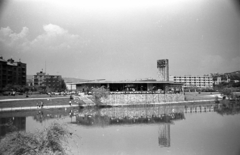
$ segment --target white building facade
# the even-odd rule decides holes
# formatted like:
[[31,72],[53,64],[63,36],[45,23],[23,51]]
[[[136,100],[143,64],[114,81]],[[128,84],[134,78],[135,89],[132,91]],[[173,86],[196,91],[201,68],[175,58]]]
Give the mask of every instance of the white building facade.
[[68,91],[75,91],[76,89],[76,84],[75,84],[71,82],[66,82],[65,85],[66,83],[66,87]]
[[169,78],[175,82],[177,82],[184,83],[183,87],[191,87],[208,88],[212,88],[213,86],[213,78],[210,76],[171,76],[171,78]]

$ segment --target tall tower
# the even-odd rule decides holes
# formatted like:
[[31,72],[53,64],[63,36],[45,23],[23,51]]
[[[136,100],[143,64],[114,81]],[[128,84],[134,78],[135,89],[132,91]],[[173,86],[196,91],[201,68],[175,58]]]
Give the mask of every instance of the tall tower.
[[160,59],[162,60],[157,60],[158,75],[159,81],[169,81],[169,63],[168,59]]

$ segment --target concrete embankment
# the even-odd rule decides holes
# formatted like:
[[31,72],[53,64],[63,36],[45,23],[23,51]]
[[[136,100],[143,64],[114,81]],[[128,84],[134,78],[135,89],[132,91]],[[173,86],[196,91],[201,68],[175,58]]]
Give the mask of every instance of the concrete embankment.
[[[204,103],[215,102],[215,100],[196,100],[192,101],[183,101],[167,102],[153,103],[137,104],[101,104],[98,106],[103,107],[117,107],[132,106],[142,106],[144,105],[146,106],[150,105],[148,106],[161,105],[169,105],[180,104],[195,103]],[[87,107],[96,106],[96,104],[89,105],[87,104],[83,104],[79,106],[83,107]]]
[[[202,96],[200,99],[198,95],[197,101],[196,99],[195,101],[196,96],[195,94],[192,100],[190,100],[186,101],[185,98],[184,94],[112,94],[114,95],[110,95],[106,98],[102,98],[99,105],[103,107],[109,107],[126,106],[130,106],[149,105],[160,105],[173,104],[177,104],[184,103],[182,104],[191,103],[210,102],[214,102],[215,100],[215,96]],[[80,105],[83,107],[91,106],[95,106],[96,105],[94,100],[93,100],[91,96],[79,96],[76,98],[78,98],[84,102],[84,103]]]
[[110,95],[106,98],[102,98],[101,101],[104,104],[108,104],[106,105],[112,104],[110,105],[119,104],[140,104],[157,103],[174,102],[184,101],[184,94],[112,94],[114,95]]

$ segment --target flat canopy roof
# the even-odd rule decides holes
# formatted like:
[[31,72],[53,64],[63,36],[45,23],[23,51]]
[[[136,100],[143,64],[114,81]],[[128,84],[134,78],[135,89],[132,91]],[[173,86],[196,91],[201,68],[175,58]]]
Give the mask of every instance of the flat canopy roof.
[[130,83],[137,84],[168,84],[179,85],[183,85],[183,83],[179,83],[178,81],[178,83],[173,81],[91,81],[87,82],[81,82],[71,83],[73,84],[77,84],[75,85],[82,84],[126,84],[124,83],[128,84]]

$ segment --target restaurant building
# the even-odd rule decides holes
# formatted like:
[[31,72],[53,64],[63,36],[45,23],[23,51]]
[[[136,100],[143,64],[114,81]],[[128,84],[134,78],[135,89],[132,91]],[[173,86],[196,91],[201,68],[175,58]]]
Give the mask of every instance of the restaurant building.
[[110,91],[110,92],[127,93],[163,93],[161,94],[168,93],[178,93],[182,92],[182,87],[183,83],[178,82],[174,81],[169,81],[169,63],[168,59],[160,59],[162,60],[157,60],[158,78],[160,78],[158,80],[154,79],[147,79],[128,81],[110,81],[102,80],[90,81],[86,81],[75,83],[73,84],[76,85],[76,89],[79,91],[87,92],[91,91],[92,88],[100,87],[104,87]]

